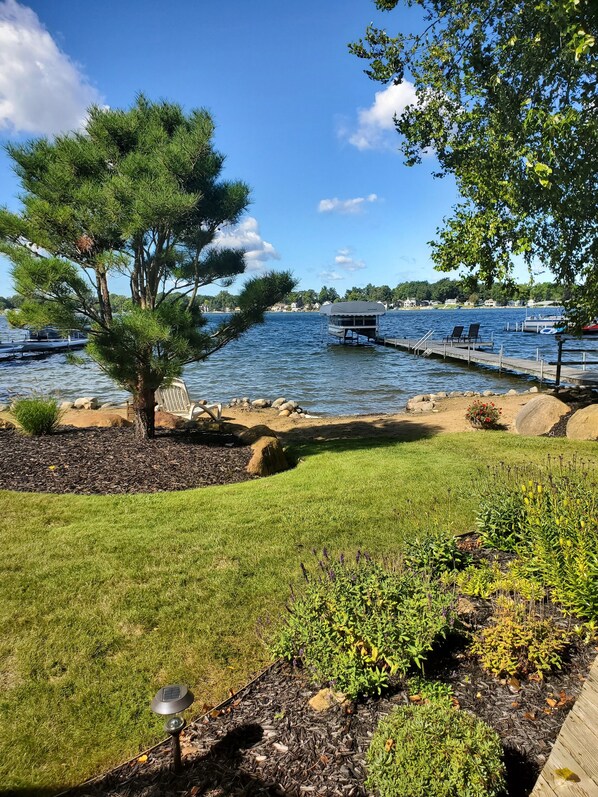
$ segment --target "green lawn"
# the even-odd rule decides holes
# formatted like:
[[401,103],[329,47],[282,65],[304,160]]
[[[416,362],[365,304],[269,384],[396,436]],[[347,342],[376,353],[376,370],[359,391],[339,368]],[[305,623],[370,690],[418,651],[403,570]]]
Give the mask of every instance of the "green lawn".
[[279,613],[287,595],[289,581],[297,579],[300,561],[311,561],[311,548],[350,552],[358,548],[390,555],[416,532],[436,527],[456,532],[472,528],[475,506],[472,484],[488,465],[502,460],[543,462],[547,454],[581,455],[598,463],[596,445],[549,439],[525,439],[503,433],[444,435],[409,443],[355,441],[306,446],[296,451],[301,458],[298,468],[272,478],[229,486],[150,496],[102,497],[56,496],[0,492],[0,782],[4,788],[63,788],[122,761],[161,738],[162,722],[149,713],[149,701],[158,687],[169,682],[187,682],[196,694],[195,713],[248,680],[268,659],[256,633],[258,618]]

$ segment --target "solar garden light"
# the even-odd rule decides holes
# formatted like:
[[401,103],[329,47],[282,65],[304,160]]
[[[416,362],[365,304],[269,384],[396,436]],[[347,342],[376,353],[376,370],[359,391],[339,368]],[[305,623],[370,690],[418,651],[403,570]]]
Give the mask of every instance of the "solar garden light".
[[162,687],[156,694],[151,703],[151,709],[155,714],[167,716],[172,715],[167,721],[164,728],[167,733],[171,736],[172,740],[173,772],[178,773],[181,769],[180,734],[186,724],[180,713],[189,707],[194,701],[194,696],[187,686],[179,684]]

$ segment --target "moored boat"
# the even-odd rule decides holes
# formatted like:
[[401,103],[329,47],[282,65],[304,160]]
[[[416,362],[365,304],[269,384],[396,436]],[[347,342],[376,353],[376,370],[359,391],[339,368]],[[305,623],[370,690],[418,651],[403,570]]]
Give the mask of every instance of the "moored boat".
[[78,330],[73,330],[63,333],[52,327],[47,327],[38,331],[29,331],[27,337],[0,342],[0,353],[41,354],[75,350],[83,348],[88,342],[88,337],[82,332]]
[[21,345],[9,343],[0,343],[0,361],[8,360],[13,359],[19,355],[23,353],[23,346]]
[[[526,316],[522,323],[521,328],[523,332],[547,334],[554,334],[560,328],[564,328],[567,322],[566,317],[561,313],[555,313],[551,314]],[[553,328],[555,332],[546,332],[546,330],[552,330]]]

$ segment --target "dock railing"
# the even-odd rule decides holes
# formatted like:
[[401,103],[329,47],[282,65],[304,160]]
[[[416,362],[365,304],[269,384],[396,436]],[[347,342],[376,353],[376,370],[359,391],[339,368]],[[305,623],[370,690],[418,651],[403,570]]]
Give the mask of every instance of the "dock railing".
[[430,330],[414,344],[411,350],[414,354],[424,351],[427,347],[425,345],[432,337],[434,333],[434,330]]

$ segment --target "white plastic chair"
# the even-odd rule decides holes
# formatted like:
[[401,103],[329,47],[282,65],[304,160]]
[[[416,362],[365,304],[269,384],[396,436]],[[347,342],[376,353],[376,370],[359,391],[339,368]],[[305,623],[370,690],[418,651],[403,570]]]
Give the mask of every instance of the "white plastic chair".
[[174,378],[168,387],[161,387],[156,390],[156,397],[158,405],[158,409],[162,409],[168,412],[185,418],[191,420],[203,414],[210,416],[215,421],[221,420],[222,403],[208,405],[200,402],[191,402],[185,382],[182,379]]

